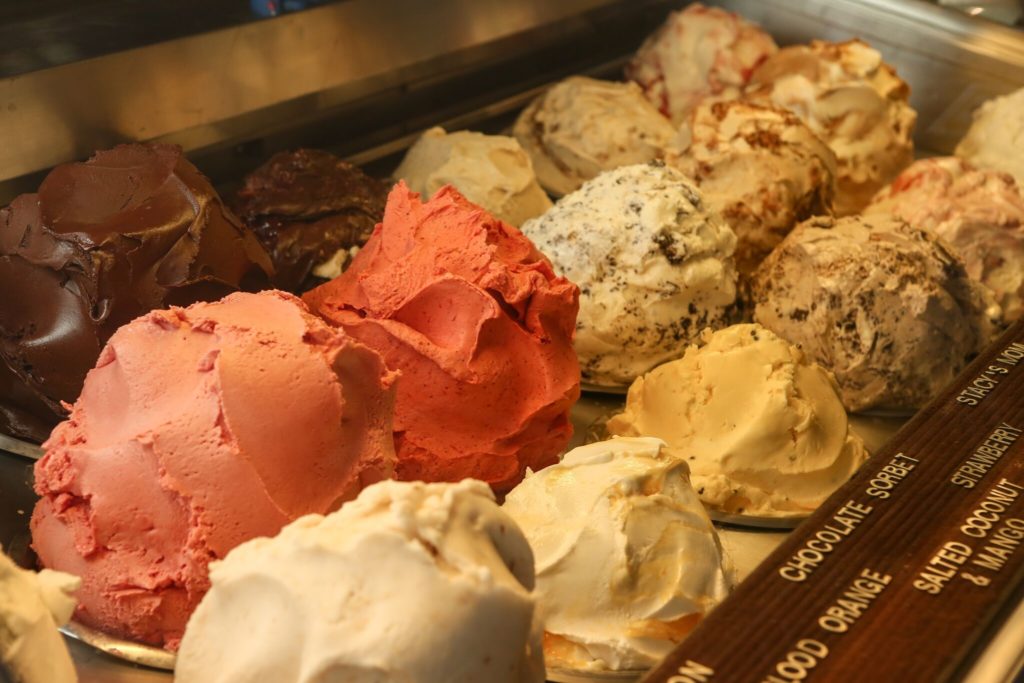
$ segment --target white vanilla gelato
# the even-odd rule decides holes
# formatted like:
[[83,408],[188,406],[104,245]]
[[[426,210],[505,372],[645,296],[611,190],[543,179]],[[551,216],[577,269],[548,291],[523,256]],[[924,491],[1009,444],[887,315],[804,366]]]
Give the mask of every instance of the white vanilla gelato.
[[421,194],[426,200],[445,184],[452,184],[468,199],[500,219],[517,227],[528,219],[542,214],[552,206],[551,201],[539,185],[529,156],[514,138],[467,131],[447,133],[440,127],[434,127],[425,132],[409,150],[393,176],[397,179],[404,179],[411,190]]
[[991,289],[1007,321],[1017,320],[1024,312],[1024,195],[1011,175],[995,170],[981,170],[956,156],[918,160],[897,177],[891,185],[880,192],[865,210],[865,214],[891,214],[902,218],[914,226],[930,229],[948,242],[963,260],[968,274]]
[[584,381],[597,385],[623,386],[661,362],[681,356],[687,345],[705,327],[723,327],[736,297],[735,235],[681,172],[658,163],[624,167],[606,172],[557,202],[549,212],[522,225],[522,230],[552,262],[556,270],[581,288],[575,344]]
[[798,117],[788,111],[737,101],[703,103],[681,128],[676,144],[666,152],[666,163],[679,169],[697,184],[708,204],[718,211],[737,235],[736,261],[741,272],[750,273],[797,223],[816,215],[831,215],[837,171],[835,155]]
[[7,556],[0,552],[0,659],[13,677],[14,683],[74,683],[77,677],[70,655],[58,629],[69,621],[77,602],[71,594],[81,586],[78,578],[65,573],[44,569],[38,573],[20,568]]
[[686,464],[654,438],[620,438],[579,447],[567,453],[561,463],[533,473],[509,493],[503,506],[525,533],[536,556],[538,600],[545,622],[544,651],[548,667],[581,670],[628,670],[650,668],[669,653],[729,591],[733,580],[715,530],[688,479]]
[[532,102],[520,115],[512,131],[531,158],[541,185],[555,196],[568,194],[603,171],[660,158],[663,150],[676,134],[673,125],[648,102],[636,84],[602,81],[575,75],[555,85]]
[[211,588],[190,619],[178,654],[176,683],[320,683],[324,681],[430,683],[530,683],[544,681],[540,625],[535,618],[533,557],[528,543],[512,519],[496,505],[490,489],[480,481],[466,480],[457,484],[381,482],[368,488],[334,514],[301,517],[272,538],[254,539],[233,549],[223,561],[211,563]]
[[766,516],[803,516],[814,510],[852,475],[867,457],[862,440],[851,432],[835,381],[829,372],[809,359],[797,348],[759,325],[743,324],[704,334],[703,347],[691,346],[683,358],[661,365],[632,384],[624,412],[607,421],[610,435],[660,437],[688,462],[693,485],[704,504],[727,513]]
[[873,408],[917,410],[945,386],[993,339],[998,308],[988,290],[968,277],[962,262],[931,231],[913,227],[895,216],[877,215],[812,219],[798,226],[756,270],[752,283],[755,320],[793,344],[835,374],[845,407],[852,412]]
[[1003,171],[1014,176],[1018,185],[1024,187],[1024,87],[1010,94],[988,100],[974,112],[973,122],[956,149],[955,154],[980,167]]
[[857,213],[869,202],[873,195],[913,161],[912,135],[917,113],[908,104],[909,87],[883,59],[880,54],[862,41],[853,40],[841,43],[814,41],[808,46],[793,46],[782,49],[754,71],[746,96],[750,101],[789,109],[799,116],[835,153],[838,164],[836,214],[843,215]]
[[640,85],[648,99],[677,125],[683,123],[690,111],[705,98],[734,99],[740,95],[755,68],[779,50],[772,37],[763,30],[734,13],[693,2],[681,11],[671,13],[662,26],[646,40],[626,68],[626,77]]

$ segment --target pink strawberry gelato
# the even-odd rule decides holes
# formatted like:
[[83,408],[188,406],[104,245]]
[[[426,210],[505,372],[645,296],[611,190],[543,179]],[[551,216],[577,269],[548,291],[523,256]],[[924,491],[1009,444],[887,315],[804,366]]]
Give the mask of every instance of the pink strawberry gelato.
[[272,535],[303,514],[332,512],[366,485],[393,475],[394,457],[390,432],[394,375],[386,371],[380,356],[313,317],[296,297],[270,290],[259,294],[234,294],[218,302],[151,312],[120,328],[105,347],[69,417],[54,430],[35,469],[36,491],[41,496],[32,518],[33,545],[43,565],[82,577],[77,618],[87,625],[130,639],[176,648],[188,618],[209,587],[208,565],[245,540]]
[[553,272],[551,264],[522,233],[468,201],[453,186],[444,186],[426,203],[401,182],[391,191],[382,223],[342,276],[303,295],[310,308],[357,340],[382,353],[388,366],[401,372],[395,411],[395,439],[399,479],[435,482],[477,478],[500,492],[510,490],[522,477],[527,466],[535,470],[554,463],[573,433],[568,413],[580,392],[580,370],[572,342],[578,309],[579,288]]
[[705,99],[737,99],[757,67],[779,50],[768,33],[734,13],[721,9],[693,3],[681,11],[672,13],[661,27],[646,40],[626,68],[626,77],[640,85],[649,101],[677,125],[682,124],[693,109]]

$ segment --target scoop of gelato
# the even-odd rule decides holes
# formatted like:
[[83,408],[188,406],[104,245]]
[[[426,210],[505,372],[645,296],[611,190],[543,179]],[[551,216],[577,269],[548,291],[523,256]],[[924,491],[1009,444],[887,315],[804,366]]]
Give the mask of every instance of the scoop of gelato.
[[515,138],[464,131],[447,133],[439,126],[425,132],[409,150],[393,176],[405,181],[411,190],[429,198],[443,186],[449,184],[455,186],[466,199],[480,206],[496,217],[517,227],[530,218],[541,215],[551,207],[551,201],[539,185],[530,158]]
[[345,274],[304,295],[312,310],[383,355],[388,367],[400,371],[394,426],[399,479],[449,482],[471,477],[488,482],[499,492],[512,488],[528,466],[535,469],[554,463],[572,436],[569,409],[579,396],[579,367],[571,341],[578,308],[578,287],[555,274],[546,258],[515,228],[497,220],[447,186],[424,203],[401,182],[391,191],[383,222]]
[[349,251],[364,244],[382,217],[387,193],[386,184],[370,177],[358,168],[325,151],[301,149],[277,154],[246,177],[243,186],[233,198],[232,206],[269,251],[276,271],[274,283],[278,288],[297,293],[301,293],[337,276],[350,259]]
[[684,122],[693,108],[706,99],[735,99],[740,95],[756,67],[779,50],[769,34],[734,13],[693,2],[681,11],[671,13],[661,27],[647,38],[625,69],[626,77],[642,87],[647,98],[665,115],[678,125]]
[[610,435],[659,437],[688,462],[693,485],[705,505],[728,513],[767,516],[801,516],[814,510],[853,474],[868,456],[861,439],[851,431],[834,377],[798,349],[760,325],[742,324],[703,334],[703,347],[691,346],[683,358],[661,365],[632,384],[624,412],[607,421]]
[[13,683],[75,683],[77,677],[72,660],[58,629],[69,621],[75,608],[76,601],[72,595],[81,582],[74,576],[45,569],[38,573],[20,568],[7,556],[0,552],[0,661],[13,677]]
[[736,296],[735,235],[686,177],[676,169],[657,163],[624,167],[604,173],[561,200],[546,214],[523,225],[523,230],[553,262],[555,269],[580,286],[580,312],[576,327],[576,345],[584,381],[600,385],[623,386],[661,362],[680,356],[703,327],[723,327]]
[[541,683],[544,679],[539,620],[535,611],[533,553],[519,528],[497,505],[486,484],[469,480],[456,484],[382,482],[365,490],[359,497],[328,516],[308,515],[285,527],[276,537],[255,539],[241,545],[211,567],[212,587],[190,620],[178,656],[175,680],[181,683],[230,683],[354,681]]
[[948,242],[963,260],[969,275],[992,290],[1007,321],[1017,320],[1024,312],[1024,195],[1011,175],[993,170],[981,170],[956,157],[922,159],[901,173],[891,185],[880,192],[865,210],[864,214],[893,214],[915,226],[930,229]]
[[544,614],[544,654],[548,667],[578,670],[646,669],[656,664],[699,623],[708,611],[725,598],[732,585],[732,573],[714,529],[688,479],[686,462],[665,448],[662,441],[652,438],[621,438],[587,445],[568,452],[560,463],[530,475],[505,498],[504,509],[521,528],[534,551],[537,577],[536,597]]
[[104,344],[119,326],[152,309],[216,299],[234,291],[266,288],[273,270],[270,259],[254,235],[227,211],[207,179],[174,146],[131,144],[99,152],[86,162],[59,165],[44,178],[37,194],[22,195],[0,212],[0,289],[4,298],[0,317],[0,432],[40,442],[66,413],[61,403],[77,400],[87,371],[93,366]]
[[636,84],[602,81],[574,75],[555,85],[525,108],[515,123],[513,133],[531,158],[541,186],[557,197],[568,194],[602,172],[627,165],[646,162],[659,158],[676,133],[673,125],[648,102]]
[[967,132],[956,148],[955,154],[980,167],[1003,171],[1014,176],[1018,185],[1024,187],[1024,87],[1015,92],[988,100],[974,112],[973,121]]
[[837,189],[834,211],[841,216],[859,212],[871,199],[873,195],[913,161],[913,131],[917,113],[908,105],[909,87],[883,59],[878,52],[859,39],[840,43],[814,41],[808,46],[791,46],[783,49],[763,63],[753,74],[746,95],[750,101],[790,109],[834,151],[838,164]]
[[272,291],[259,294],[235,294],[215,303],[152,312],[117,330],[103,351],[69,417],[55,429],[35,470],[35,490],[40,496],[31,521],[33,545],[43,565],[83,577],[77,618],[87,625],[129,639],[176,648],[189,615],[209,587],[208,564],[247,539],[275,534],[282,526],[303,515],[334,510],[368,484],[393,475],[394,457],[391,436],[392,381],[379,356],[313,317],[294,296]]
[[964,265],[935,234],[889,215],[814,218],[798,226],[762,264],[753,277],[754,319],[805,352],[836,375],[844,405],[852,412],[875,408],[901,410],[917,410],[946,385],[993,339],[998,308],[988,290],[968,277]]
[[835,155],[798,117],[788,111],[741,102],[713,102],[698,106],[682,128],[675,144],[666,154],[666,163],[679,169],[697,185],[708,204],[722,215],[737,236],[736,261],[741,272],[750,273],[797,223],[816,215],[831,215],[837,169]]

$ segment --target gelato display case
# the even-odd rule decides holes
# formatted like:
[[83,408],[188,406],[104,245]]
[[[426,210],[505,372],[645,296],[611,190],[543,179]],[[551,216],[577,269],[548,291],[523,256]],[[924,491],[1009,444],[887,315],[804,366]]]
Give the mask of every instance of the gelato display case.
[[[163,3],[49,0],[0,9],[0,201],[7,222],[27,226],[19,244],[0,235],[0,259],[14,253],[34,267],[0,274],[0,341],[22,364],[19,374],[0,366],[0,402],[31,408],[0,419],[0,548],[26,569],[97,541],[56,526],[86,474],[69,464],[74,445],[146,430],[152,405],[175,405],[182,416],[162,437],[172,457],[158,466],[114,446],[104,453],[124,466],[90,466],[105,525],[154,539],[146,557],[195,538],[178,499],[222,519],[202,549],[206,560],[307,514],[325,512],[380,479],[486,480],[444,495],[429,487],[379,493],[408,512],[411,537],[455,568],[430,590],[445,594],[464,576],[482,584],[480,603],[509,617],[501,636],[532,628],[507,664],[534,681],[540,634],[527,606],[534,579],[520,577],[527,538],[555,589],[573,627],[585,631],[602,620],[587,594],[632,572],[633,589],[655,593],[662,575],[690,571],[685,552],[714,556],[698,563],[711,578],[671,594],[627,641],[640,656],[607,655],[622,672],[548,666],[548,681],[665,681],[718,680],[692,659],[655,667],[667,651],[650,641],[676,640],[696,627],[704,601],[718,602],[738,584],[766,580],[765,558],[826,522],[812,512],[872,454],[885,453],[880,500],[916,467],[902,439],[927,440],[922,425],[954,420],[946,403],[1019,412],[1024,390],[1009,386],[1024,334],[1019,323],[990,347],[999,313],[1024,309],[999,283],[1021,280],[973,243],[969,225],[943,230],[940,200],[1017,202],[1014,188],[971,185],[968,169],[930,158],[952,156],[981,105],[1024,88],[1024,32],[920,0],[708,0],[760,26],[780,46],[861,39],[890,64],[868,68],[883,100],[852,135],[825,110],[798,118],[783,111],[817,106],[780,74],[759,72],[743,103],[692,103],[666,85],[659,48],[644,43],[682,0],[348,0],[260,5],[230,0]],[[1024,669],[1024,571],[1018,571],[948,661],[935,681],[1010,682]],[[303,581],[342,576],[331,597],[386,580],[359,570],[349,547],[309,559],[307,547],[350,534],[401,574],[402,554],[372,532],[383,513],[367,501],[329,524],[290,525],[267,552],[305,557]],[[63,629],[80,682],[173,681],[174,654],[72,622]],[[670,400],[684,383],[707,397],[691,418],[708,423],[741,413],[757,443],[733,421],[716,427],[701,448],[743,451],[729,469],[693,456],[686,467],[662,463],[659,443],[686,431],[626,391],[635,379],[667,360],[647,381],[647,401]],[[811,357],[853,355],[832,329],[866,317],[885,322],[917,307],[920,336],[887,339],[877,366],[841,358],[849,371],[824,372]],[[249,642],[222,648],[197,641],[249,617],[207,605],[202,633],[191,638],[189,680],[204,680],[202,663],[236,652],[286,649],[300,629],[261,621]],[[315,637],[331,640],[347,629],[395,634],[388,657],[463,647],[404,631],[400,591]],[[195,609],[168,584],[128,598],[148,641],[178,647],[182,634],[166,625]],[[834,205],[821,180],[834,174],[844,195],[832,217],[802,224],[788,249],[774,249],[794,223],[767,189],[780,166],[756,151],[769,138],[792,172],[794,204],[811,217]],[[415,290],[428,278],[486,300],[459,320],[481,336],[446,338]],[[642,569],[605,562],[600,528],[622,522],[627,545],[643,545],[669,521],[684,520],[683,550],[654,547]],[[240,581],[270,581],[265,602],[316,611],[319,604],[291,591],[287,561],[253,579],[259,553],[217,570]],[[32,547],[33,470],[56,415],[68,411],[95,362],[83,399],[49,445],[69,459],[36,468],[43,492],[39,521],[56,540]],[[869,252],[881,275],[849,270],[838,275],[848,299],[809,287],[779,288],[776,270],[794,282],[839,272],[851,251]],[[764,482],[748,473],[796,448],[818,452],[822,470]],[[147,226],[112,249],[73,235],[118,201],[103,235],[132,220]],[[862,59],[816,47],[785,68],[816,76]],[[510,654],[469,632],[503,620],[482,607],[460,628],[487,664]],[[749,77],[777,48],[746,35],[736,64],[716,65]],[[671,514],[630,507],[599,486],[607,479],[629,495],[675,495]],[[227,471],[220,462],[189,465],[189,454],[211,446],[245,460],[228,485],[207,486]],[[736,385],[792,397],[786,408],[717,391],[717,376],[745,377]],[[565,559],[595,567],[585,580],[559,570],[559,525],[585,537]],[[674,275],[644,264],[641,280],[617,269],[655,259],[683,272],[688,293],[651,294]],[[140,491],[155,502],[165,527],[138,529],[127,502]],[[553,522],[539,490],[573,486],[590,482]],[[698,338],[700,328],[738,323],[755,312],[787,330],[785,341],[750,324]],[[926,294],[869,298],[874,277],[917,284]],[[409,366],[404,382],[439,387],[434,403],[410,401],[392,365]],[[171,313],[156,309],[273,287],[304,294],[301,316],[291,294],[241,294]],[[162,555],[148,571],[116,557],[104,571],[160,581]],[[601,149],[573,149],[558,133],[577,128],[600,131]],[[702,196],[663,197],[675,177],[700,177]],[[283,389],[268,397],[245,374],[262,362]],[[866,176],[844,165],[869,145],[885,148]],[[430,512],[449,505],[459,523],[441,540]],[[975,140],[975,158],[1013,148],[1014,130],[1003,141]],[[826,656],[802,639],[794,660],[810,671]],[[543,643],[573,662],[579,646],[545,631]],[[192,396],[215,362],[232,380]],[[392,446],[383,412],[403,415],[403,437]],[[343,473],[317,458],[325,443],[345,455]],[[842,320],[807,317],[829,295]],[[587,249],[561,236],[577,225],[595,235]],[[496,360],[473,355],[497,335],[506,348]],[[737,144],[745,151],[721,177],[712,168]],[[943,196],[904,191],[942,175]],[[750,191],[733,205],[718,190],[738,181]],[[691,226],[688,242],[666,239],[671,221]],[[340,396],[353,387],[364,409],[353,416]],[[148,468],[175,481],[175,496],[154,485]],[[1005,461],[1024,462],[1008,425]],[[771,641],[777,624],[762,615],[756,638]],[[522,231],[487,224],[476,203]],[[963,249],[967,270],[946,254],[945,239]],[[595,443],[613,435],[629,445],[608,453]],[[681,468],[700,492],[672,488]],[[513,447],[487,430],[528,434]],[[657,474],[630,480],[637,458]],[[472,444],[446,434],[449,422],[472,436]],[[302,344],[275,343],[281,329],[296,333]],[[875,194],[917,157],[888,195]],[[701,535],[706,506],[718,536]],[[476,391],[473,378],[486,375],[497,389]],[[881,219],[901,202],[911,218]],[[759,143],[737,129],[756,119]],[[979,294],[972,266],[996,294]],[[506,512],[524,530],[506,537]],[[942,241],[904,221],[930,223]],[[389,189],[401,176],[416,194]],[[957,318],[955,334],[932,322]],[[481,533],[486,551],[464,545]],[[488,490],[510,501],[497,511]],[[700,339],[701,351],[673,352]],[[145,154],[129,142],[158,143]],[[207,340],[218,324],[233,331]],[[315,245],[302,231],[318,225]],[[678,126],[693,114],[685,140]]]

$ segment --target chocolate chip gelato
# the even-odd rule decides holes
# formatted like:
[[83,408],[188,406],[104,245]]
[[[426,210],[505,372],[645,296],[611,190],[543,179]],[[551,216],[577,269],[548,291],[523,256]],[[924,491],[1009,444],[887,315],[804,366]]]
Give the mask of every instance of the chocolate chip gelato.
[[839,218],[818,217],[801,224],[776,248],[753,275],[754,320],[802,349],[813,360],[834,371],[847,410],[885,409],[912,410],[919,408],[944,387],[993,339],[998,308],[987,289],[970,279],[961,261],[930,231],[916,228],[896,217],[877,215]]

